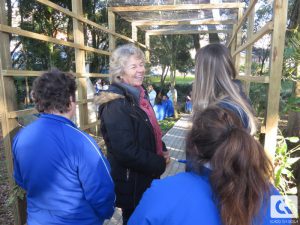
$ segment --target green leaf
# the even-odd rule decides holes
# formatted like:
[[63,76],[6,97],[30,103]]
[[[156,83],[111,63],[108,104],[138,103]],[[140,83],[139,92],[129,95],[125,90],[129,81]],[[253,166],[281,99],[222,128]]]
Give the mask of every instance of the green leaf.
[[288,137],[284,139],[288,140],[290,142],[295,143],[299,142],[300,138],[299,140],[299,137]]

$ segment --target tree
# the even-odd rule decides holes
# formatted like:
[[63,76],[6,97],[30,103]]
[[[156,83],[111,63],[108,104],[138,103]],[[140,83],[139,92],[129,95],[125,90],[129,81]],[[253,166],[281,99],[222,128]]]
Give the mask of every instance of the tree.
[[[161,87],[161,91],[163,89],[166,76],[168,71],[170,71],[171,85],[171,91],[173,92],[173,96],[175,96],[174,93],[175,82],[176,74],[176,70],[180,68],[182,69],[185,63],[192,61],[191,57],[188,51],[193,48],[193,37],[190,35],[163,35],[151,40],[154,42],[155,40],[154,51],[151,55],[151,61],[152,65],[162,65]],[[176,109],[177,102],[173,100],[174,104],[174,108]],[[178,115],[175,109],[175,117]]]

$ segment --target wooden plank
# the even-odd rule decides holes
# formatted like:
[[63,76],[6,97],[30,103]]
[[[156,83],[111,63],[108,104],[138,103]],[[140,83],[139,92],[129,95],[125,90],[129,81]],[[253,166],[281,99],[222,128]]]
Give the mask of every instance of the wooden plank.
[[279,115],[279,104],[281,84],[281,79],[283,67],[283,58],[285,38],[287,17],[288,1],[284,0],[274,0],[273,6],[274,14],[273,12],[274,29],[272,35],[272,44],[270,56],[270,82],[268,92],[267,110],[265,124],[266,128],[265,143],[265,148],[268,152],[271,157],[275,157],[275,153],[277,138],[277,134]]
[[[240,67],[240,55],[238,52],[234,57],[235,64],[235,68],[237,72],[238,73],[239,73]],[[242,30],[239,30],[237,34],[236,41],[236,48],[237,48],[241,45],[242,41]],[[240,20],[243,14],[243,8],[239,8],[238,13],[238,20]]]
[[252,35],[252,37],[245,43],[237,49],[236,50],[233,54],[233,56],[242,51],[254,43],[266,34],[273,30],[274,23],[272,22],[274,21],[270,21],[262,28],[259,31]]
[[138,30],[136,25],[133,24],[135,23],[131,23],[132,33],[132,39],[137,42],[138,38]]
[[97,121],[81,126],[82,127],[78,127],[82,130],[87,130],[93,127],[95,127],[99,125],[100,124],[100,120],[95,120]]
[[243,17],[239,21],[236,27],[233,31],[232,37],[228,43],[227,46],[230,46],[231,45],[233,40],[235,36],[238,32],[242,25],[246,20],[249,15],[252,11],[253,10],[255,9],[255,6],[258,1],[259,0],[253,0],[248,7],[246,11],[243,15]]
[[[96,28],[114,36],[130,42],[133,42],[134,44],[134,40],[131,39],[124,35],[119,34],[114,31],[116,30],[111,30],[94,22],[89,20],[82,16],[76,14],[67,9],[64,8],[50,1],[46,0],[35,0],[56,10],[61,12],[73,18],[75,18],[79,21],[83,22],[92,26],[95,28]],[[146,46],[140,43],[135,43],[138,45],[144,48],[146,47]]]
[[[13,111],[8,113],[8,118],[13,118],[22,117],[30,115],[36,114],[39,112],[34,108],[30,109],[16,111]],[[96,120],[95,122],[85,125],[83,125],[81,129],[81,126],[80,129],[85,130],[89,129],[90,128],[98,125],[99,122],[100,124],[100,120]],[[2,114],[1,116],[1,120],[2,122],[5,117]],[[93,100],[94,99],[89,99],[88,102],[92,102]]]
[[[3,76],[14,77],[37,77],[46,72],[50,72],[48,71],[38,71],[20,70],[2,70],[2,72]],[[111,76],[109,74],[93,73],[85,73],[87,72],[82,73],[66,72],[71,74],[78,78],[96,77],[103,78]]]
[[239,73],[241,74],[239,75],[237,75],[236,78],[237,79],[244,81],[258,83],[269,83],[270,79],[269,76],[251,76]]
[[[10,190],[13,190],[15,183],[13,179],[13,174],[12,145],[12,139],[18,125],[16,120],[12,119],[8,119],[7,114],[7,110],[15,110],[17,107],[16,94],[16,90],[13,79],[2,75],[2,70],[11,68],[10,43],[8,34],[0,32],[0,109],[0,114],[2,115],[2,119],[1,123],[3,140],[4,152],[7,171],[8,182],[9,184]],[[14,225],[20,225],[26,223],[26,210],[18,199],[12,205],[13,214],[14,218]],[[6,10],[5,1],[0,1],[0,24],[7,25],[8,18],[7,17]]]
[[161,20],[151,20],[135,21],[131,21],[137,26],[145,26],[164,25],[173,25],[171,26],[178,25],[228,25],[236,23],[238,21],[232,20],[221,20],[209,19],[205,19],[203,20]]
[[55,43],[55,44],[67,46],[91,52],[94,52],[99,54],[110,55],[110,53],[106,51],[101,50],[86,46],[83,44],[79,44],[53,38],[45,35],[39,34],[32,32],[23,30],[19,28],[15,28],[0,24],[0,31],[11,33],[23,36],[34,39],[48,42]]
[[[39,113],[35,108],[31,108],[29,109],[19,110],[15,111],[11,111],[7,113],[9,119],[18,118],[18,117],[22,117],[34,114],[38,114]],[[85,99],[80,101],[76,101],[76,103],[77,105],[84,104],[91,102],[94,102],[94,98],[90,99]]]
[[[83,32],[84,32],[82,23],[76,19],[73,18],[73,29],[74,43],[81,45],[84,43],[84,37]],[[85,73],[85,53],[83,50],[79,49],[75,49],[75,54],[76,72],[79,73]],[[77,86],[78,96],[78,101],[82,101],[87,98],[87,83],[86,78],[78,78]],[[80,104],[79,107],[79,125],[87,124],[88,122],[88,109],[87,104]],[[72,11],[81,16],[83,16],[82,0],[72,0]]]
[[152,11],[166,11],[187,10],[197,10],[218,9],[234,9],[242,7],[246,6],[245,5],[244,3],[211,3],[209,4],[189,4],[169,5],[160,5],[140,6],[125,6],[109,7],[108,9],[109,11],[118,12],[134,12],[139,11],[137,12]]
[[[245,68],[245,72],[247,75],[251,75],[252,59],[252,45],[249,45],[247,48],[246,53]],[[255,13],[253,9],[249,15],[248,20],[247,35],[247,39],[250,40],[252,39],[254,27]],[[249,98],[250,88],[250,81],[244,81],[244,89],[245,93]],[[250,0],[250,3],[254,1],[252,0]]]
[[[234,40],[230,46],[230,50],[232,55],[233,56],[233,54],[236,49],[236,38],[237,34],[230,34],[232,35],[231,38],[232,39]],[[234,24],[233,26],[233,30],[235,30],[237,25],[238,24]],[[233,62],[236,63],[234,62],[235,58],[233,57]]]
[[35,108],[31,108],[29,109],[14,111],[12,111],[8,112],[8,118],[15,118],[22,117],[35,114],[39,113]]
[[[145,44],[149,50],[150,48],[150,36],[146,31],[145,36]],[[145,53],[145,58],[147,63],[150,63],[150,51],[146,50]]]
[[[109,29],[113,31],[114,33],[115,31],[115,16],[114,12],[110,11],[108,11],[108,21]],[[109,35],[109,49],[111,53],[116,47],[116,40],[114,36],[113,35]]]
[[182,34],[200,34],[217,33],[229,33],[232,31],[230,30],[196,30],[178,30],[164,29],[161,29],[157,30],[147,30],[146,32],[150,35],[165,35]]

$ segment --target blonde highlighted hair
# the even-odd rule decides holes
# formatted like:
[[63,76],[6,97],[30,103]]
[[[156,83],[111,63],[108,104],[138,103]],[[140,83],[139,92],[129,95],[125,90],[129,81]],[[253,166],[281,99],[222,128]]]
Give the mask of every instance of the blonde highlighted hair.
[[193,86],[193,92],[192,96],[193,104],[193,112],[202,111],[208,107],[208,106],[217,104],[226,98],[226,99],[231,101],[232,103],[241,107],[248,117],[249,121],[249,127],[253,135],[256,130],[256,122],[251,108],[245,99],[241,96],[239,88],[233,81],[236,77],[236,73],[231,55],[228,49],[224,45],[218,44],[210,44],[198,50],[196,54],[195,73],[195,80]]

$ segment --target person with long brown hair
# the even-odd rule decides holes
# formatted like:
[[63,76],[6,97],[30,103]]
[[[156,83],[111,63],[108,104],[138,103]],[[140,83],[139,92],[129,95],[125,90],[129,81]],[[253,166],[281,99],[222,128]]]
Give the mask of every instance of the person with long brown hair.
[[245,129],[241,119],[236,113],[230,110],[216,106],[211,106],[202,111],[196,113],[193,118],[193,126],[187,137],[186,147],[188,171],[158,181],[154,181],[143,197],[129,221],[129,225],[141,225],[150,224],[161,225],[165,224],[180,225],[203,225],[244,225],[273,224],[270,215],[270,195],[279,194],[269,181],[272,175],[272,165],[260,143],[255,140]]
[[228,48],[221,44],[210,44],[198,50],[195,57],[195,80],[193,84],[193,91],[192,95],[193,107],[193,112],[204,110],[209,106],[218,104],[221,108],[226,108],[231,110],[241,117],[244,127],[252,134],[254,134],[256,130],[256,124],[251,105],[249,100],[244,93],[242,89],[243,89],[240,81],[236,80],[236,72],[230,52]]

